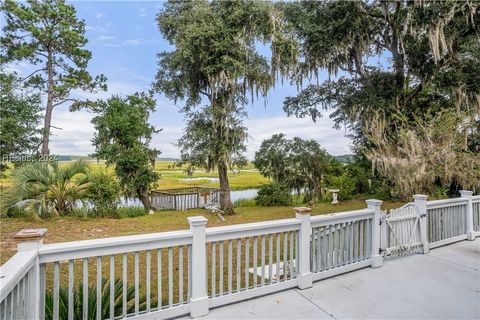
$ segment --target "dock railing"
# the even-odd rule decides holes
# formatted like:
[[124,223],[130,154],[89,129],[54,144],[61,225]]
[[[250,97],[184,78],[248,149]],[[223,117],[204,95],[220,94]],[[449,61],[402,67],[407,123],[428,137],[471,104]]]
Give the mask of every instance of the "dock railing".
[[[209,228],[205,228],[208,220],[201,216],[189,217],[190,230],[186,230],[50,244],[44,245],[42,239],[46,230],[28,230],[18,234],[18,252],[0,268],[0,314],[2,319],[136,319],[169,318],[186,314],[196,317],[207,314],[211,308],[295,287],[302,289],[311,287],[314,281],[366,267],[381,267],[383,263],[381,243],[382,200],[367,200],[367,209],[323,215],[311,216],[311,208],[294,208],[295,218]],[[466,239],[472,240],[480,234],[480,197],[463,191],[461,198],[428,202],[426,197],[416,195],[414,205],[421,216],[419,227],[422,235],[422,241],[429,249],[445,244]]]

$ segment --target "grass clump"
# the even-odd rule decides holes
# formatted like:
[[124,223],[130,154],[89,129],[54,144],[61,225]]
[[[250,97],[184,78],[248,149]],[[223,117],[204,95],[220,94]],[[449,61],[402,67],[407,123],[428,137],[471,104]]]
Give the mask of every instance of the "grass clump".
[[253,207],[257,206],[255,199],[249,199],[241,198],[234,201],[234,207],[238,208],[239,207]]
[[114,213],[114,217],[119,219],[130,218],[139,217],[148,214],[148,211],[146,210],[141,206],[135,206],[131,207],[122,207],[117,209]]

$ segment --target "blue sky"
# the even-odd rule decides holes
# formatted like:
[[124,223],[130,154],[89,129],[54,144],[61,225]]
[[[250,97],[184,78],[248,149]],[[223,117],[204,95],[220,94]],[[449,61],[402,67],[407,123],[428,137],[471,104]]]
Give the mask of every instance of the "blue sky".
[[[112,94],[126,95],[139,91],[145,91],[149,89],[157,70],[157,52],[174,49],[162,37],[156,25],[155,17],[164,4],[160,1],[70,1],[76,8],[78,17],[85,20],[87,27],[86,35],[89,40],[87,48],[92,51],[92,57],[88,69],[92,75],[103,73],[108,79],[109,91],[91,95],[80,92],[73,92],[77,97],[106,98]],[[249,131],[248,151],[247,156],[251,159],[263,140],[275,133],[283,132],[290,137],[297,136],[316,140],[330,153],[336,155],[350,153],[351,140],[347,138],[344,130],[333,129],[333,123],[326,115],[314,124],[311,119],[288,118],[282,110],[283,98],[296,94],[297,88],[286,83],[278,86],[269,93],[266,102],[262,99],[247,106],[248,118],[245,123]],[[66,105],[54,110],[53,125],[63,129],[53,131],[51,146],[51,153],[81,155],[92,153],[94,149],[90,142],[94,131],[90,122],[92,115],[85,111],[70,113]],[[156,95],[157,105],[156,111],[151,117],[151,122],[162,131],[153,138],[152,145],[162,151],[162,157],[178,157],[178,151],[174,144],[181,135],[185,124],[183,114],[178,112],[178,107],[162,95]],[[20,63],[13,67],[16,71],[27,72],[30,66]]]

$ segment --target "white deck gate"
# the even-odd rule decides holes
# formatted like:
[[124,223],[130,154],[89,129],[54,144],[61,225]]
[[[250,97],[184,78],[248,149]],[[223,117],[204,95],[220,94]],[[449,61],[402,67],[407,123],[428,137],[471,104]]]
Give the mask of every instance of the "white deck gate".
[[[309,208],[296,208],[296,218],[210,228],[206,228],[207,219],[203,217],[189,217],[190,230],[80,241],[43,245],[41,237],[19,243],[17,254],[0,267],[0,319],[160,319],[189,314],[193,317],[205,315],[212,308],[294,287],[309,288],[314,281],[369,266],[378,267],[382,265],[381,244],[391,254],[417,247],[428,253],[429,248],[465,239],[473,239],[480,234],[480,196],[472,196],[472,192],[462,192],[462,198],[437,201],[426,201],[426,196],[415,196],[415,202],[399,209],[391,211],[382,224],[381,201],[368,199],[366,209],[311,217]],[[381,240],[381,225],[384,231]]]
[[422,245],[420,227],[420,222],[421,216],[419,210],[412,202],[397,209],[391,209],[389,213],[384,216],[382,223],[382,249],[384,249],[387,256],[391,255],[393,256],[402,255],[406,253],[414,253],[419,252],[419,249]]

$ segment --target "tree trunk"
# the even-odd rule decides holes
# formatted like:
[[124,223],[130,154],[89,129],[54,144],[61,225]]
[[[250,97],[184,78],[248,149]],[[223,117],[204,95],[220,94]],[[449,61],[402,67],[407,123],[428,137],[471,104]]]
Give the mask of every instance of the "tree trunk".
[[314,186],[314,191],[316,195],[317,200],[320,201],[322,200],[322,192],[321,187],[319,183],[314,182],[313,184]]
[[141,193],[143,194],[139,194],[139,198],[142,203],[142,204],[146,210],[156,209],[152,206],[152,204],[150,198],[148,195]]
[[218,165],[218,170],[220,185],[220,200],[219,198],[220,205],[220,209],[226,214],[233,214],[234,212],[233,203],[232,205],[230,189],[227,172],[227,165],[223,159]]
[[313,191],[314,191],[315,196],[319,202],[321,200],[323,195],[322,192],[321,185],[321,181],[322,180],[318,181],[313,177],[307,176],[307,178],[310,182],[312,185],[314,189]]
[[49,138],[50,134],[51,122],[53,107],[54,92],[53,69],[52,53],[49,50],[48,57],[47,65],[48,79],[48,84],[47,103],[45,116],[44,123],[43,140],[42,144],[41,153],[43,155],[49,155]]

